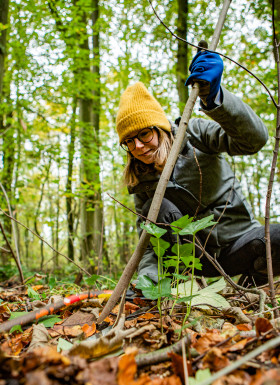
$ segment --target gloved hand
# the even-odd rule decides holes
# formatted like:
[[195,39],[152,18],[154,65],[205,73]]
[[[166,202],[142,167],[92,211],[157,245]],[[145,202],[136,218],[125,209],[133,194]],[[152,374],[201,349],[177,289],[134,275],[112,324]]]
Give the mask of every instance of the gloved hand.
[[220,84],[223,71],[223,62],[219,55],[215,53],[211,53],[206,51],[200,51],[194,57],[189,68],[191,74],[186,81],[185,85],[193,84],[195,81],[199,81],[201,83],[199,95],[203,103],[208,109],[214,109],[217,105],[213,102],[220,89]]

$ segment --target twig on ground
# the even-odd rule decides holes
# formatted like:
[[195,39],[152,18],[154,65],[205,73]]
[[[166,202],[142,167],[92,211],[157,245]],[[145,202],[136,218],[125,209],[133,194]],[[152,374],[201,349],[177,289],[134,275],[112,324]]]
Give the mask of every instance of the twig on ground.
[[182,342],[186,345],[190,345],[191,341],[191,339],[189,335],[187,335],[181,340],[172,345],[162,349],[152,352],[145,354],[140,354],[135,357],[136,362],[138,367],[154,364],[165,361],[167,361],[171,358],[167,354],[173,352],[179,354],[180,354],[182,350]]
[[202,381],[199,385],[210,385],[215,381],[223,376],[224,376],[230,373],[241,366],[247,363],[252,359],[264,352],[264,351],[272,349],[280,345],[280,336],[270,340],[244,356],[240,358],[239,359],[239,360],[234,362],[230,365],[223,369],[219,371],[212,376],[206,380]]

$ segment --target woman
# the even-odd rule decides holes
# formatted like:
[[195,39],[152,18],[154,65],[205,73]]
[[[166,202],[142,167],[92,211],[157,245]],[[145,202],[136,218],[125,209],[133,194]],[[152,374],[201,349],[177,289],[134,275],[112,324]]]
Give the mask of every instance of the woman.
[[[185,85],[198,81],[202,82],[200,88],[201,108],[211,120],[195,118],[190,120],[184,142],[172,174],[169,181],[157,221],[166,223],[170,223],[184,215],[194,216],[198,219],[213,214],[218,224],[213,228],[202,230],[198,234],[206,249],[211,255],[216,256],[226,272],[230,275],[243,274],[240,283],[258,285],[267,282],[264,228],[253,216],[252,209],[242,194],[240,185],[226,160],[221,154],[226,151],[230,156],[254,154],[264,146],[268,137],[267,128],[251,109],[238,98],[230,93],[220,85],[223,68],[219,55],[203,51],[195,56],[190,67],[191,74]],[[142,83],[138,82],[126,89],[121,98],[116,127],[122,147],[127,151],[128,159],[124,174],[129,193],[134,194],[136,211],[143,215],[147,215],[155,189],[168,156],[179,123],[179,119],[173,124],[166,117],[163,109]],[[157,281],[157,258],[150,246],[146,251],[139,265],[138,273]],[[280,225],[271,225],[271,238],[274,275],[280,274]],[[202,257],[202,275],[215,277],[218,273],[205,257]],[[168,231],[168,241],[174,242],[172,232]],[[137,223],[139,233],[141,219],[138,218]]]

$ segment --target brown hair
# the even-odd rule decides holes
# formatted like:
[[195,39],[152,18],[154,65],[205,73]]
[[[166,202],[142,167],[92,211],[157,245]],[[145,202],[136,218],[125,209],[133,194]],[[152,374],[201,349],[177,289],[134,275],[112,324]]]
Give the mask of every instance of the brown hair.
[[158,148],[155,153],[155,162],[151,164],[146,164],[135,158],[133,156],[129,151],[127,154],[127,163],[124,170],[124,181],[128,187],[132,187],[138,184],[139,180],[138,176],[154,172],[155,171],[161,173],[164,167],[168,157],[174,138],[171,132],[164,131],[160,128],[156,127],[158,135],[159,143]]

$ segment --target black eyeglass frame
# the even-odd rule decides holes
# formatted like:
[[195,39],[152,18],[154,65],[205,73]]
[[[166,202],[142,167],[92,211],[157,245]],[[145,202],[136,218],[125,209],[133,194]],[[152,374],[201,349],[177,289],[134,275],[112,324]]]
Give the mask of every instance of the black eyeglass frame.
[[[122,141],[120,144],[121,148],[127,152],[129,152],[134,151],[136,147],[134,138],[135,139],[136,137],[140,142],[144,143],[148,143],[152,141],[154,137],[154,130],[158,127],[153,126],[149,127],[146,127],[140,130],[135,136],[127,138],[127,139],[131,140],[132,138],[134,145],[135,146],[131,149],[129,149],[128,145],[125,144],[126,140]],[[146,130],[149,129],[152,133],[152,137],[148,141],[144,141],[141,139],[140,139],[139,135],[142,131]]]

